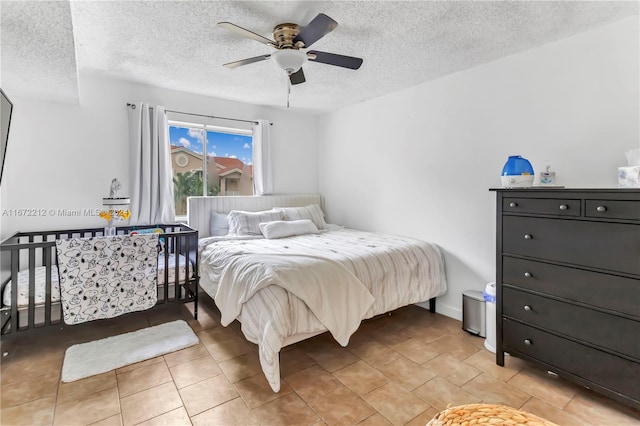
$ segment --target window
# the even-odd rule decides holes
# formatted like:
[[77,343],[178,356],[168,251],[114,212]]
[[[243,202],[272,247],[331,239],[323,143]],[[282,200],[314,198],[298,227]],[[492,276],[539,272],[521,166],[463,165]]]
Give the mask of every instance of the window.
[[174,197],[176,216],[186,216],[186,201],[189,196],[203,195],[207,196],[220,195],[253,195],[253,140],[251,130],[223,127],[204,124],[169,121],[169,135],[174,188]]

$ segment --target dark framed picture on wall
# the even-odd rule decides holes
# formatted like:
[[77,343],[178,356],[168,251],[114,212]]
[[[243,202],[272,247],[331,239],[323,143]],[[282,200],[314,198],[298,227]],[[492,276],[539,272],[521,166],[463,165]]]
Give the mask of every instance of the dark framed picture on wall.
[[3,90],[0,87],[0,121],[1,125],[0,127],[1,135],[0,144],[1,142],[0,151],[0,181],[1,183],[4,167],[7,147],[9,131],[13,105]]

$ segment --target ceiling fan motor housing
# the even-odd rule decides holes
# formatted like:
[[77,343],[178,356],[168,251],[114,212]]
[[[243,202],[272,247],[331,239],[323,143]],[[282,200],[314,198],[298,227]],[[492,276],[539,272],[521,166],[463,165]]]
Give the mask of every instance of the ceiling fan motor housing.
[[302,44],[301,46],[294,45],[294,41],[295,37],[299,34],[300,30],[298,25],[293,23],[283,23],[275,26],[273,32],[273,36],[274,40],[277,44],[279,49],[288,48],[299,48],[304,46],[302,42],[298,42],[297,44]]

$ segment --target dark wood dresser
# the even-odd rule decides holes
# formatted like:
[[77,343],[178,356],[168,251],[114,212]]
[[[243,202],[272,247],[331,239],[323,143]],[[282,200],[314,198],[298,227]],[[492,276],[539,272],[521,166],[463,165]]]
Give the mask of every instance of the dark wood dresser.
[[640,408],[640,189],[497,189],[497,251],[496,360],[498,365],[504,365],[505,352],[542,365],[551,372],[576,382],[636,408]]

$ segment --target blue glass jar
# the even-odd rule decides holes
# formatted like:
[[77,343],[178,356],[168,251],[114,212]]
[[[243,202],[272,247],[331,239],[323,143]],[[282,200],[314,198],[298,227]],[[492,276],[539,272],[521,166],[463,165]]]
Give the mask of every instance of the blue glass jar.
[[512,176],[529,175],[534,176],[534,171],[532,166],[530,162],[526,159],[518,155],[513,156],[509,156],[507,161],[504,166],[502,172],[502,176]]

